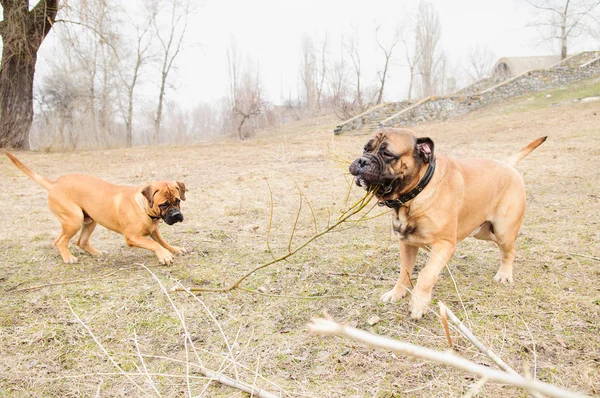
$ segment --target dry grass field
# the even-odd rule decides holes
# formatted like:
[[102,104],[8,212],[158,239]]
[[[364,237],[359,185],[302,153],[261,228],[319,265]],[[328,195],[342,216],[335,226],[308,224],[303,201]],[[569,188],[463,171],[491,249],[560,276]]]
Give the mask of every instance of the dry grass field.
[[[138,185],[157,179],[181,180],[189,187],[183,207],[184,223],[160,228],[169,243],[189,249],[189,254],[177,257],[173,266],[161,266],[151,252],[127,247],[123,237],[98,226],[91,240],[106,256],[94,259],[71,244],[79,263],[65,266],[52,243],[61,227],[47,207],[46,192],[1,156],[0,166],[0,396],[22,397],[143,396],[175,396],[240,397],[249,395],[209,380],[198,372],[198,363],[283,397],[462,397],[477,380],[473,376],[419,359],[394,354],[335,337],[322,337],[307,333],[306,322],[326,310],[335,320],[386,336],[440,350],[448,349],[442,326],[432,313],[416,323],[408,317],[408,299],[393,305],[383,305],[378,297],[392,287],[399,269],[398,247],[387,215],[341,226],[284,261],[258,271],[241,284],[246,290],[197,295],[163,291],[152,272],[167,290],[180,283],[187,287],[224,287],[259,265],[287,252],[297,214],[292,249],[332,222],[364,193],[352,184],[346,164],[361,153],[367,134],[331,135],[335,120],[325,117],[269,130],[246,142],[219,142],[185,146],[121,149],[66,153],[15,153],[26,165],[50,178],[69,173],[88,173],[118,184]],[[499,253],[494,244],[468,239],[461,243],[450,265],[457,289],[445,269],[434,291],[434,300],[446,303],[484,343],[520,373],[525,367],[540,380],[586,394],[600,394],[600,112],[600,102],[572,101],[579,96],[600,95],[600,82],[514,101],[450,121],[418,125],[412,129],[435,140],[436,151],[455,157],[487,157],[501,160],[541,135],[550,138],[518,165],[527,185],[528,207],[518,241],[514,284],[508,287],[491,281],[499,265]],[[452,333],[459,354],[478,363],[496,367],[464,338]],[[482,397],[528,396],[517,388],[489,383],[479,392]],[[416,272],[422,267],[427,254],[419,253]],[[375,207],[366,218],[385,212],[385,208]],[[381,320],[372,327],[367,320],[376,314]]]

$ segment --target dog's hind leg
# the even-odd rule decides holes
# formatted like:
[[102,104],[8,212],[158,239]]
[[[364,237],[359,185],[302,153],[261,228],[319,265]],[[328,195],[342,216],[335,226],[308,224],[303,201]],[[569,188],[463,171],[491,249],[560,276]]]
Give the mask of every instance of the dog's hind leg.
[[494,281],[502,283],[513,283],[513,274],[514,262],[516,254],[516,250],[515,246],[514,241],[511,243],[507,242],[503,243],[498,243],[501,253],[502,258],[500,267],[498,271],[494,277]]
[[56,198],[50,199],[49,197],[49,208],[58,218],[62,226],[62,234],[56,239],[54,243],[63,259],[64,263],[73,263],[77,262],[77,258],[72,255],[68,249],[68,244],[70,240],[82,227],[84,218],[82,209],[71,202],[58,200]]
[[78,246],[87,252],[94,256],[98,256],[103,254],[102,252],[96,249],[90,245],[89,240],[90,236],[94,230],[97,224],[95,221],[87,216],[84,216],[84,223],[79,237],[77,243]]
[[515,244],[520,226],[522,222],[524,213],[524,207],[520,212],[517,208],[504,214],[505,216],[493,222],[493,232],[495,237],[494,241],[498,246],[501,252],[501,264],[499,269],[494,278],[495,282],[506,283],[513,283],[513,274],[514,262],[516,254],[516,249]]

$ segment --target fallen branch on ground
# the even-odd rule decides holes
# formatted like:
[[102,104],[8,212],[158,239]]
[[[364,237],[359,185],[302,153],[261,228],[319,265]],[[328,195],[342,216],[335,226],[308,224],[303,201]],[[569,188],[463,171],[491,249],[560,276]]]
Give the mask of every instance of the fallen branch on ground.
[[480,365],[459,356],[451,351],[443,352],[373,334],[356,328],[339,324],[332,320],[315,318],[308,325],[309,331],[316,334],[333,335],[347,337],[374,347],[383,348],[399,353],[421,358],[449,366],[480,376],[490,382],[496,382],[508,384],[527,389],[529,391],[536,391],[551,397],[573,398],[586,396],[581,394],[562,389],[553,385],[535,380],[527,380],[520,376]]
[[[372,192],[368,192],[364,197],[352,206],[338,218],[338,220],[334,225],[329,225],[322,231],[315,234],[294,249],[291,248],[292,240],[290,240],[287,253],[266,263],[255,268],[248,272],[228,287],[220,288],[212,288],[192,287],[188,288],[180,287],[173,287],[170,291],[182,292],[180,291],[197,292],[228,292],[240,288],[240,284],[246,279],[256,272],[260,270],[280,262],[284,261],[298,252],[307,246],[315,240],[328,233],[351,218],[353,216],[362,211],[370,202],[374,195]],[[368,213],[375,205],[366,212]],[[296,224],[294,224],[294,229],[295,231]],[[292,230],[292,238],[294,232]]]
[[[188,366],[193,366],[196,371],[202,374],[207,382],[204,389],[213,381],[239,390],[260,398],[277,398],[281,396],[269,392],[257,386],[256,381],[259,376],[258,369],[255,370],[252,384],[237,380],[222,373],[220,369],[216,371],[206,368],[201,361],[185,323],[185,319],[183,315],[183,310],[178,308],[165,287],[154,273],[141,263],[140,265],[149,272],[156,281],[172,306],[180,321],[184,334],[184,345],[186,349],[186,361],[180,361],[186,364],[186,375],[167,374],[150,372],[147,366],[139,346],[137,333],[134,328],[134,342],[138,358],[141,363],[143,372],[129,372],[125,371],[96,337],[91,330],[76,313],[67,299],[66,302],[71,312],[76,319],[85,329],[103,353],[117,370],[117,374],[125,377],[145,396],[153,395],[132,378],[136,376],[143,376],[148,384],[152,387],[153,393],[160,397],[161,395],[153,381],[152,376],[186,378],[188,392],[191,392],[190,379],[200,379],[190,374]],[[237,363],[222,328],[205,304],[194,295],[195,299],[201,303],[206,311],[219,329],[227,346],[229,357],[224,357],[224,361],[230,361],[234,366],[235,377],[238,377]],[[199,363],[189,363],[188,342]],[[290,395],[278,386],[281,393]],[[75,375],[67,377],[78,377]]]
[[[440,312],[444,311],[447,316],[450,320],[458,329],[462,335],[466,338],[480,351],[489,358],[504,371],[513,375],[522,377],[496,354],[490,349],[485,346],[456,316],[452,311],[441,302],[439,302]],[[531,395],[537,398],[542,397],[536,391],[528,391]],[[450,339],[448,330],[446,333],[448,339]]]
[[103,279],[113,275],[121,271],[137,267],[125,267],[117,269],[117,270],[98,277],[83,279],[74,280],[58,282],[54,282],[45,284],[22,288],[14,290],[14,292],[20,292],[41,289],[46,287],[64,285],[71,284],[82,283],[95,280]]
[[600,257],[598,257],[590,255],[582,254],[571,252],[566,252],[566,254],[573,256],[577,256],[585,258],[592,259],[598,261],[600,261]]

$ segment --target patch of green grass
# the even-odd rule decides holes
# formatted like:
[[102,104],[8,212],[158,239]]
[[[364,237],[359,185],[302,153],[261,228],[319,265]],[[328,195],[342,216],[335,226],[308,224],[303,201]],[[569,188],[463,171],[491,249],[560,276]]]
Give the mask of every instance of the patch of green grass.
[[518,98],[508,103],[505,109],[506,114],[514,111],[521,112],[525,112],[537,109],[560,105],[571,102],[574,100],[589,97],[600,96],[600,79],[592,79],[583,81],[564,87],[560,87],[555,89],[521,97]]

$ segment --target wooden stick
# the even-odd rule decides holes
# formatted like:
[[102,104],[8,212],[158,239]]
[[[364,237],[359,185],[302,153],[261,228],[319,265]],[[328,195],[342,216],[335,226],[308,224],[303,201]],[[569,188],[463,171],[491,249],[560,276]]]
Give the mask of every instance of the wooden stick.
[[[292,256],[315,240],[328,233],[335,228],[345,222],[351,217],[364,209],[375,195],[373,192],[367,192],[367,194],[339,217],[338,221],[334,224],[329,226],[322,231],[314,235],[292,250],[283,255],[255,268],[248,272],[228,287],[220,288],[210,288],[192,287],[188,288],[180,287],[175,287],[171,289],[171,291],[178,292],[184,291],[193,292],[228,292],[233,290],[239,288],[241,283],[256,272],[271,265],[287,260],[287,258]],[[367,213],[372,210],[373,206]]]
[[445,331],[446,338],[449,344],[452,349],[454,348],[452,340],[450,334],[447,318],[447,309],[445,305],[441,302],[439,302],[441,321]]
[[68,281],[58,282],[54,282],[46,284],[32,286],[14,290],[14,292],[20,292],[41,289],[46,287],[64,285],[71,284],[88,282],[89,281],[103,279],[115,274],[123,270],[131,269],[137,267],[124,267],[117,270],[101,276],[92,278],[74,280]]
[[310,296],[297,296],[281,295],[265,293],[240,286],[238,289],[251,293],[268,297],[274,297],[288,299],[298,299],[300,300],[305,299],[309,300],[314,299],[322,299],[339,298],[343,298],[347,295],[332,295]]
[[[440,308],[444,306],[447,316],[458,329],[464,337],[468,339],[472,344],[495,363],[503,370],[508,373],[522,378],[524,378],[507,364],[496,354],[482,343],[480,341],[456,316],[454,313],[441,302],[439,302]],[[534,391],[529,391],[532,396],[538,398],[541,396]]]
[[491,350],[481,343],[479,339],[458,319],[454,313],[441,302],[440,301],[440,307],[445,306],[448,317],[463,335],[466,338],[478,349],[500,367],[504,371],[514,375],[518,375],[518,373],[507,364],[498,356]]
[[598,261],[600,261],[600,258],[595,256],[588,255],[571,252],[566,252],[566,254],[574,256],[577,256],[592,259]]
[[148,392],[145,390],[126,372],[123,369],[112,357],[107,351],[101,343],[97,340],[95,336],[89,328],[80,318],[75,312],[72,307],[69,301],[67,299],[66,302],[71,312],[78,322],[85,328],[88,333],[92,338],[97,345],[106,356],[116,369],[124,376],[134,385],[139,389],[143,396],[149,396]]
[[553,385],[535,380],[527,380],[520,376],[480,365],[459,356],[451,351],[447,352],[438,351],[412,344],[391,339],[348,326],[341,325],[331,320],[314,317],[308,325],[309,332],[321,334],[343,336],[372,346],[387,349],[399,353],[421,358],[453,367],[489,380],[512,385],[545,394],[551,397],[564,398],[573,398],[586,397],[581,394],[562,389]]

